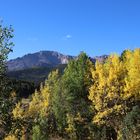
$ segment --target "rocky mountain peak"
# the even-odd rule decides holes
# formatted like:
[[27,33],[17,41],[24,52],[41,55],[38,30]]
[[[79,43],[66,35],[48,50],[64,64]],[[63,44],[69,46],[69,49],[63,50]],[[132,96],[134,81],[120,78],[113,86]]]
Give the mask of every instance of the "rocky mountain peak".
[[62,54],[54,51],[41,51],[39,52],[38,52],[31,54],[24,55],[23,57],[20,57],[16,59],[11,60],[7,62],[8,70],[11,71],[21,70],[31,68],[37,67],[41,67],[56,66],[62,64],[67,64],[69,60],[73,59],[74,58],[73,56],[65,55]]

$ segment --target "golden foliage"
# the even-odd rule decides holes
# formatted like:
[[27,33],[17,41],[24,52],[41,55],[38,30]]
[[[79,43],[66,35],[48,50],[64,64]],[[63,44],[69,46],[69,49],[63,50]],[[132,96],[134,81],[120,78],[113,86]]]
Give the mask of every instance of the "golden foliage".
[[140,97],[140,49],[136,49],[133,51],[127,51],[123,54],[122,59],[117,55],[116,54],[109,56],[105,63],[97,62],[94,69],[91,70],[92,72],[93,83],[89,91],[89,98],[92,102],[97,112],[93,119],[94,122],[102,124],[104,120],[108,120],[114,116],[114,117],[118,115],[118,114],[122,115],[125,114],[126,106],[125,102],[129,102],[129,99],[133,98],[133,97],[138,100]]
[[8,135],[8,136],[3,139],[6,140],[19,140],[15,137],[17,136],[12,135]]

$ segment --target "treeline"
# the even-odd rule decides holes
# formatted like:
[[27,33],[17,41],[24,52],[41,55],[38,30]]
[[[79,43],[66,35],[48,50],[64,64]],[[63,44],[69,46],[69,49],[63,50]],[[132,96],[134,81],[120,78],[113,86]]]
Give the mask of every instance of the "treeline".
[[35,91],[33,95],[25,99],[23,98],[19,101],[14,89],[12,89],[7,82],[5,74],[6,69],[5,65],[5,61],[10,50],[11,43],[9,41],[12,36],[12,28],[4,28],[0,26],[1,37],[0,42],[1,47],[0,68],[0,139],[9,140],[50,140],[54,139],[63,140],[139,140],[140,138],[140,65],[140,49],[130,50],[125,50],[121,55],[113,54],[103,61],[97,61],[95,64],[91,62],[89,58],[85,53],[81,53],[75,60],[70,61],[65,69],[63,74],[57,70],[50,73],[45,83],[40,85],[40,89]]
[[34,84],[36,83],[32,82],[31,82],[20,80],[12,79],[8,77],[9,79],[8,86],[12,87],[11,88],[11,91],[14,91],[16,93],[16,97],[19,101],[21,98],[27,98],[32,95],[35,91],[35,89],[36,89],[40,88]]

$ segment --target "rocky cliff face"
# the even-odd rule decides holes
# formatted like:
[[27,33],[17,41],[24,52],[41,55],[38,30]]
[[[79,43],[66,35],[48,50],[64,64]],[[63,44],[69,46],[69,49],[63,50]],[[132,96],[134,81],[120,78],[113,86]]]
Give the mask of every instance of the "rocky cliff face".
[[74,59],[74,57],[72,56],[64,55],[60,53],[52,51],[41,51],[36,53],[30,54],[28,54],[22,57],[8,61],[7,64],[9,72],[10,71],[14,71],[27,69],[32,68],[39,67],[43,67],[56,66],[62,64],[67,64],[69,60]]
[[[54,51],[39,51],[41,52],[37,52],[32,54],[23,55],[25,56],[21,57],[11,60],[7,62],[8,70],[9,71],[16,71],[28,69],[34,68],[51,67],[57,67],[57,66],[62,64],[66,64],[71,60],[76,58],[75,56],[65,55],[62,54]],[[96,61],[97,60],[101,62],[102,62],[109,56],[105,55],[101,55],[103,56],[89,57],[92,62],[95,63]]]

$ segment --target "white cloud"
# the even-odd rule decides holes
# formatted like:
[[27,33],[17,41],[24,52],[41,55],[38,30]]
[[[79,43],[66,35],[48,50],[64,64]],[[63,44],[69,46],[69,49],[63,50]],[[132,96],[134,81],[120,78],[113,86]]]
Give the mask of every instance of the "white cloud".
[[69,35],[66,35],[67,40],[68,39],[72,38],[72,36],[68,34]]
[[72,38],[72,35],[68,34],[62,37],[64,38],[61,39],[65,40],[68,40]]

